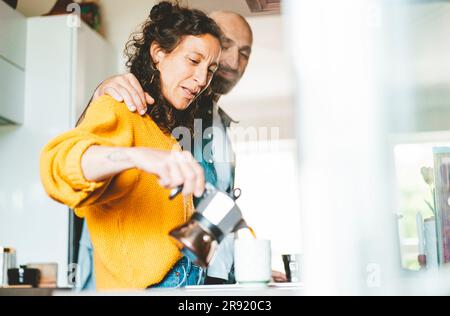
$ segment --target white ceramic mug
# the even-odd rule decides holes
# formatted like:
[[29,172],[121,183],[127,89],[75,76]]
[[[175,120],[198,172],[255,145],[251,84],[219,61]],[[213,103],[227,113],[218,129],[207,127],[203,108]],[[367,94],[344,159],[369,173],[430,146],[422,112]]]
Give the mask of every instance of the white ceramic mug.
[[246,239],[236,239],[235,242],[234,260],[236,281],[240,284],[267,284],[271,279],[271,244],[270,240],[265,240],[259,239],[250,238]]

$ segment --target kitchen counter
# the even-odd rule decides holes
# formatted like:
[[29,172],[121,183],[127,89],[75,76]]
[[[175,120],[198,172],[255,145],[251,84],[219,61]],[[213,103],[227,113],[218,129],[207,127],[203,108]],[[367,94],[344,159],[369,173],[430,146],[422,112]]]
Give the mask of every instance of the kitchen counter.
[[266,286],[250,285],[213,285],[191,286],[183,288],[150,289],[143,291],[116,291],[94,292],[83,292],[79,293],[75,292],[59,291],[54,291],[52,295],[59,296],[75,295],[86,296],[105,296],[109,295],[140,296],[213,296],[298,296],[303,294],[303,283],[270,283]]
[[69,289],[62,289],[42,288],[20,287],[0,287],[0,296],[52,296],[55,291],[57,291],[60,293],[69,293],[72,291]]
[[303,295],[303,283],[270,283],[263,286],[255,285],[213,285],[191,286],[183,288],[174,288],[152,289],[143,291],[133,290],[128,291],[124,290],[96,292],[77,292],[71,289],[67,288],[52,289],[48,288],[23,288],[18,287],[4,288],[0,288],[0,296],[107,296],[111,295],[116,296],[190,296],[281,296],[296,296]]

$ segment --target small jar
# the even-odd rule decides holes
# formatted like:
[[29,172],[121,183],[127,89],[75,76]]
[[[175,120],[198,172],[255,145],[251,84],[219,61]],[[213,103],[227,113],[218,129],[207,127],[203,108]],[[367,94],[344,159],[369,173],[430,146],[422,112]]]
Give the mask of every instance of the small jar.
[[8,286],[8,274],[7,276],[8,269],[15,268],[16,266],[16,251],[14,248],[8,247],[1,247],[0,245],[0,287],[3,287]]

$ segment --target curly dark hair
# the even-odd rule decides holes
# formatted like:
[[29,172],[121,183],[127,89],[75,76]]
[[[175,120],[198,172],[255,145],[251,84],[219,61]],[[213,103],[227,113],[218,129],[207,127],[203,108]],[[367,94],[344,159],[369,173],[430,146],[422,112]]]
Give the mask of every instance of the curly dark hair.
[[147,112],[163,132],[170,134],[175,127],[184,126],[188,128],[192,131],[195,111],[197,102],[193,102],[188,108],[182,111],[175,108],[163,97],[161,90],[160,75],[154,63],[150,54],[150,48],[153,42],[157,42],[162,49],[167,53],[173,51],[181,41],[183,36],[191,35],[196,36],[207,34],[214,36],[220,41],[222,34],[218,25],[202,11],[180,7],[178,3],[172,3],[167,1],[163,1],[152,7],[149,17],[142,26],[141,30],[132,34],[127,44],[124,52],[127,59],[126,65],[130,71],[139,81],[145,92],[149,93],[155,100],[155,105],[148,107]]

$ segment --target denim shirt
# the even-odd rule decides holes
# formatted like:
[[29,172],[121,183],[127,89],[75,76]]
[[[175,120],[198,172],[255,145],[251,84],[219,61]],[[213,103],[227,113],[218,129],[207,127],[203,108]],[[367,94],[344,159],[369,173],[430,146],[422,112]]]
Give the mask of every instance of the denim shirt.
[[77,284],[78,290],[87,291],[94,291],[96,288],[95,278],[94,271],[93,252],[93,248],[89,232],[86,224],[86,220],[84,220],[83,225],[82,234],[79,243],[78,263],[79,275],[79,284]]
[[[202,137],[202,146],[194,146],[199,142],[194,141],[193,153],[195,158],[200,164],[204,171],[206,181],[212,184],[219,189],[226,192],[230,193],[234,190],[235,170],[235,156],[232,150],[231,143],[226,132],[232,123],[238,123],[233,120],[214,102],[210,100],[210,104],[203,104],[203,109],[207,109],[207,111],[200,111],[198,118],[202,119],[202,129],[200,134],[196,129],[193,137]],[[234,234],[229,234],[221,243],[217,249],[213,259],[206,272],[207,276],[227,280],[228,283],[234,283],[233,267],[234,259]],[[196,207],[201,200],[194,197],[194,206]],[[214,150],[214,146],[210,145],[223,145],[224,148]],[[216,137],[221,137],[221,139],[217,141]],[[220,154],[216,155],[219,150]]]
[[[226,132],[232,122],[237,123],[233,120],[215,103],[211,100],[205,99],[202,105],[202,109],[198,111],[197,120],[201,118],[201,130],[197,125],[194,133],[194,137],[192,149],[193,155],[204,170],[205,180],[221,190],[229,193],[234,189],[235,167],[235,156],[232,150],[231,143]],[[194,206],[198,206],[199,200],[194,198]],[[216,148],[223,144],[223,148]],[[219,140],[215,139],[218,137],[222,138]]]

